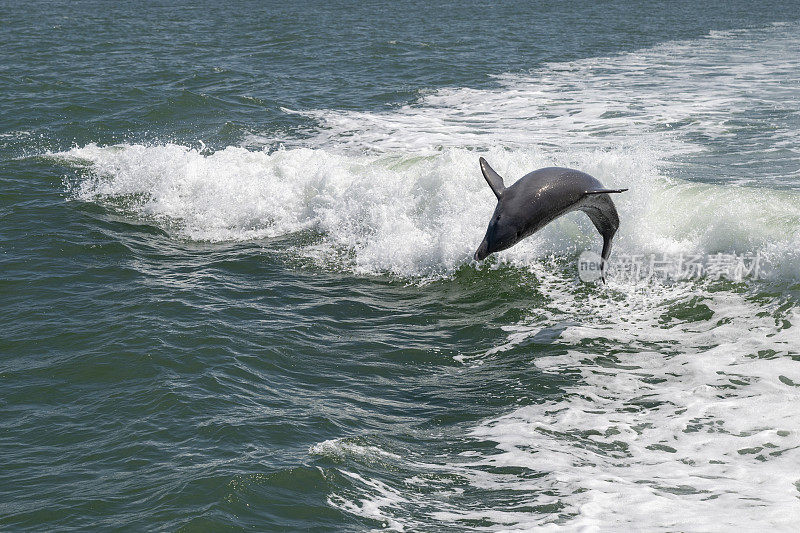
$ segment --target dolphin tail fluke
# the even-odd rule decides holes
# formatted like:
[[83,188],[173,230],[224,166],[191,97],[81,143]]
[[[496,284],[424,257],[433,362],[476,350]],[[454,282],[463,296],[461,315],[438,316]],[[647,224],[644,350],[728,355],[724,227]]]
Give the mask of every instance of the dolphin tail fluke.
[[601,265],[601,278],[603,283],[606,284],[606,267],[608,259],[610,255],[613,237],[614,233],[609,234],[603,234],[603,246],[601,256],[602,260]]
[[[606,196],[592,196],[590,201],[587,201],[580,209],[584,211],[589,217],[603,238],[603,246],[601,256],[602,260],[601,269],[601,277],[604,284],[605,281],[606,266],[611,252],[612,244],[612,240],[619,226],[619,218],[613,202],[610,197]],[[597,194],[610,192],[607,190],[597,191]]]

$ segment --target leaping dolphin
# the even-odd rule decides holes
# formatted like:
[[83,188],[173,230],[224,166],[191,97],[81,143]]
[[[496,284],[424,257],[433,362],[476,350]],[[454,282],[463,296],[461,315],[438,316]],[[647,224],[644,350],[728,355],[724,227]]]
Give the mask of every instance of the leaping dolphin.
[[483,175],[497,198],[498,202],[484,238],[474,255],[475,260],[480,261],[493,253],[507,249],[526,237],[530,236],[558,217],[575,210],[581,210],[585,212],[603,237],[602,260],[601,269],[603,282],[605,282],[605,265],[610,255],[612,240],[619,226],[619,217],[609,194],[623,192],[629,189],[607,189],[594,177],[576,170],[556,167],[544,168],[530,172],[506,189],[502,177],[493,170],[482,156],[479,161]]

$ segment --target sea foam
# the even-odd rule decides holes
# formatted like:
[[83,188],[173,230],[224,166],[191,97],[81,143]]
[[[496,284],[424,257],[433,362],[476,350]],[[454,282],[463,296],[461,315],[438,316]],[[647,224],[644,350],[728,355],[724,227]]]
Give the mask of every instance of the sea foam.
[[[122,145],[105,147],[89,145],[55,155],[85,170],[71,185],[72,197],[86,201],[110,202],[128,216],[141,217],[171,230],[177,238],[207,241],[265,240],[307,230],[322,233],[323,241],[301,246],[299,252],[325,261],[332,257],[348,257],[340,267],[361,273],[422,277],[448,275],[460,266],[469,263],[496,203],[479,170],[476,151],[453,148],[434,155],[392,154],[349,154],[318,148],[286,149],[270,152],[231,147],[207,155],[179,145]],[[610,187],[629,187],[629,192],[614,196],[622,223],[614,244],[617,254],[749,252],[762,252],[788,276],[797,270],[800,239],[800,192],[694,183],[664,176],[658,167],[658,154],[646,146],[631,146],[614,150],[574,150],[562,152],[491,149],[481,152],[510,183],[533,169],[546,166],[565,166],[583,169]],[[600,238],[585,215],[575,212],[500,255],[501,261],[522,266],[552,254],[599,248]]]

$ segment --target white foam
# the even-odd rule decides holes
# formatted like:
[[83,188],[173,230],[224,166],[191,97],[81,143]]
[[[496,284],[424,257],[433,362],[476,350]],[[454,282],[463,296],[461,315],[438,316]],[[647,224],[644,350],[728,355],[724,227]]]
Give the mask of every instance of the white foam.
[[404,520],[398,515],[402,514],[402,505],[409,502],[399,491],[380,481],[366,478],[356,473],[342,470],[341,473],[351,479],[354,485],[365,495],[361,498],[353,498],[334,493],[329,496],[328,504],[343,511],[380,522],[383,530],[404,532],[407,527]]
[[[541,287],[558,310],[553,321],[563,314],[580,318],[580,325],[566,327],[560,337],[567,346],[575,346],[594,338],[631,349],[610,354],[571,349],[562,355],[534,360],[539,369],[562,376],[567,371],[581,378],[556,401],[530,405],[479,425],[472,431],[473,438],[494,442],[497,451],[472,462],[471,468],[516,467],[545,477],[482,474],[472,482],[487,489],[529,491],[531,504],[538,503],[544,492],[566,505],[556,526],[554,516],[502,512],[494,509],[443,512],[438,518],[455,522],[483,518],[513,530],[545,525],[561,529],[723,531],[734,529],[793,531],[800,520],[800,508],[797,504],[800,476],[794,467],[800,459],[800,413],[795,406],[800,399],[800,364],[789,356],[798,356],[800,333],[794,324],[800,319],[797,309],[777,301],[765,306],[749,302],[744,295],[691,289],[691,296],[710,309],[713,318],[699,321],[665,320],[664,314],[675,301],[687,304],[686,287],[660,288],[641,298],[632,293],[621,299],[593,296],[584,303],[564,294],[563,281],[555,278]],[[518,344],[524,330],[522,323],[508,340]],[[543,326],[530,328],[529,337]]]
[[[496,201],[480,175],[474,151],[451,148],[437,155],[355,155],[319,149],[286,149],[271,153],[231,147],[207,155],[183,146],[122,145],[109,147],[86,145],[54,156],[89,168],[85,176],[72,186],[73,196],[86,201],[110,202],[127,214],[151,220],[183,238],[211,241],[267,239],[304,231],[320,232],[322,239],[294,250],[323,263],[331,263],[358,273],[380,273],[427,278],[451,274],[459,266],[470,262]],[[622,224],[614,245],[617,253],[668,253],[762,252],[788,276],[796,276],[800,259],[800,193],[691,183],[662,177],[657,169],[658,157],[649,147],[631,147],[614,150],[577,150],[559,153],[494,149],[483,153],[510,182],[534,168],[555,165],[582,168],[610,187],[630,187],[630,191],[615,197]],[[526,267],[546,255],[599,247],[600,239],[586,216],[576,212],[500,255],[502,261]]]
[[[438,456],[429,464],[392,456],[390,472],[413,472],[401,483],[366,484],[366,479],[336,493],[335,505],[354,514],[399,522],[404,529],[424,529],[433,522],[457,528],[493,531],[716,531],[745,530],[794,531],[800,520],[800,474],[795,467],[800,460],[800,379],[798,309],[780,298],[767,303],[751,301],[747,294],[717,291],[711,284],[659,286],[640,291],[580,294],[560,275],[541,273],[539,290],[549,301],[530,318],[508,328],[507,350],[546,329],[559,328],[560,334],[553,342],[564,345],[563,354],[532,359],[535,366],[562,382],[566,374],[574,378],[556,400],[543,400],[480,423],[469,432],[476,446],[447,456]],[[684,309],[692,304],[709,316],[693,317]],[[490,349],[481,357],[489,359],[509,356]],[[598,346],[622,347],[612,351]],[[495,505],[508,498],[508,506]]]
[[[330,149],[346,148],[360,151],[434,153],[448,147],[470,147],[478,149],[499,145],[507,149],[559,152],[581,149],[617,149],[632,142],[649,145],[665,159],[723,147],[744,134],[750,140],[737,148],[763,160],[767,151],[772,165],[765,165],[756,176],[751,164],[741,171],[732,163],[725,166],[713,165],[713,179],[731,178],[739,182],[758,183],[764,177],[798,183],[794,174],[800,166],[800,153],[796,150],[800,136],[794,102],[800,97],[800,70],[796,69],[795,53],[800,47],[797,23],[758,29],[713,32],[706,38],[664,43],[654,47],[618,55],[547,64],[526,74],[505,74],[497,76],[497,87],[487,89],[447,88],[428,93],[415,103],[385,112],[369,112],[332,110],[290,111],[316,119],[322,127],[312,138],[301,142]],[[263,142],[276,142],[269,135]]]
[[309,454],[325,456],[339,459],[348,458],[355,458],[362,461],[371,462],[393,460],[399,460],[402,458],[396,454],[383,450],[376,446],[363,445],[343,439],[331,439],[313,445],[309,450]]

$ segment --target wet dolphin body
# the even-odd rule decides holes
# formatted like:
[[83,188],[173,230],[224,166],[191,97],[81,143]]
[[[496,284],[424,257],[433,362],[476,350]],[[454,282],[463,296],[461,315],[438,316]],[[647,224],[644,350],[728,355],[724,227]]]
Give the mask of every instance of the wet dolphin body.
[[603,237],[602,264],[603,281],[605,281],[605,264],[610,254],[612,241],[619,225],[618,214],[609,194],[623,192],[628,189],[607,189],[595,178],[587,174],[573,169],[553,167],[536,170],[526,175],[509,187],[504,187],[503,178],[492,169],[485,159],[481,157],[480,164],[483,175],[497,198],[498,202],[484,238],[474,255],[474,259],[480,261],[493,253],[507,249],[526,237],[533,234],[558,217],[575,210],[581,210],[585,212]]

